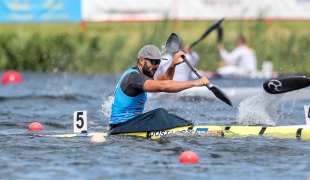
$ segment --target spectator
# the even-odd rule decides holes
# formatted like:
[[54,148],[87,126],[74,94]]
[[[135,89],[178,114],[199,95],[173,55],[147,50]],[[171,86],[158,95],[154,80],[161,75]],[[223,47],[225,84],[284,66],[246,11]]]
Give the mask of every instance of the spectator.
[[248,77],[253,78],[255,77],[257,69],[257,60],[256,55],[254,49],[253,49],[247,45],[244,37],[243,36],[239,36],[236,42],[237,46],[233,51],[229,52],[228,52],[220,42],[218,44],[218,48],[219,54],[222,59],[219,63],[219,67],[217,71],[217,73],[221,76],[232,76],[232,75]]

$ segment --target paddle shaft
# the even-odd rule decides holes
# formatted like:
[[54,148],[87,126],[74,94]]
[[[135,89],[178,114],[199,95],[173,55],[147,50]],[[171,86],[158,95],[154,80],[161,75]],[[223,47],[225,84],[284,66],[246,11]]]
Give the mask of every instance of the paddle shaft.
[[[190,68],[196,75],[199,79],[203,77],[197,72],[197,71],[190,63],[185,56],[182,56],[182,58]],[[209,84],[206,84],[206,86],[209,90],[210,88]]]
[[191,50],[196,44],[199,44],[197,43],[201,41],[202,40],[197,40],[199,41],[196,41],[190,45]]
[[210,28],[204,33],[200,39],[194,42],[190,45],[190,48],[192,48],[207,36],[213,29],[213,27]]
[[[172,33],[169,37],[167,41],[165,46],[167,50],[171,53],[176,53],[180,50],[182,46],[182,42],[180,38],[174,33]],[[213,92],[214,95],[221,100],[231,106],[232,106],[232,104],[230,100],[226,94],[218,88],[214,86],[209,86],[211,85],[207,84],[206,87]],[[193,67],[186,58],[185,56],[182,56],[183,59],[190,68],[197,76],[199,78],[201,78],[196,69],[194,68]]]

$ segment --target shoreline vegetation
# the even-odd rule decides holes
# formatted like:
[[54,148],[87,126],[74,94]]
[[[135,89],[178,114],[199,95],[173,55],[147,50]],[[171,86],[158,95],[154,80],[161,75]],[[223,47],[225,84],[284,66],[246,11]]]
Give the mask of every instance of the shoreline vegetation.
[[[189,44],[199,39],[206,29],[214,23],[213,21],[164,21],[160,22],[108,22],[86,23],[44,23],[22,24],[0,24],[0,70],[2,71],[11,69],[25,71],[29,71],[49,73],[56,72],[85,73],[85,74],[104,73],[121,73],[130,67],[135,65],[138,52],[145,44],[154,44],[160,48],[163,47],[167,39],[172,32],[176,33],[182,38],[183,44]],[[221,25],[223,28],[223,43],[226,49],[230,51],[235,47],[235,40],[239,34],[243,34],[247,42],[256,52],[258,59],[258,70],[261,70],[261,64],[266,60],[274,62],[274,70],[282,74],[309,74],[310,68],[309,48],[310,42],[310,23],[303,21],[279,21],[267,22],[263,20],[249,21],[230,21],[224,20]],[[217,69],[217,64],[220,59],[217,50],[217,34],[214,30],[203,40],[192,49],[200,55],[201,60],[196,67],[197,70],[214,71]]]

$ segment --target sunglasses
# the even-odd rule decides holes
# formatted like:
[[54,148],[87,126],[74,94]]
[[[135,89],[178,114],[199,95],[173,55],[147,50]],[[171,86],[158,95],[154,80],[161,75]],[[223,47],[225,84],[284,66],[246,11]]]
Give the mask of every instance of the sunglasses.
[[161,62],[161,60],[147,59],[146,60],[150,61],[152,65],[159,65]]

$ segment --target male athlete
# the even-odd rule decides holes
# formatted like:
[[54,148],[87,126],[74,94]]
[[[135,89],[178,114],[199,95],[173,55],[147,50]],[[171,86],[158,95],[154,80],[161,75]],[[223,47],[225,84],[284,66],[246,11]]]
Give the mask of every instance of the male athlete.
[[[184,82],[172,81],[176,66],[184,62],[181,56],[186,56],[184,52],[180,51],[174,54],[172,61],[165,73],[154,79],[154,75],[162,60],[168,60],[162,58],[160,51],[155,45],[146,45],[139,51],[136,66],[126,70],[120,79],[116,87],[114,94],[114,101],[112,105],[112,109],[109,124],[111,130],[122,125],[135,119],[140,116],[143,117],[149,114],[142,116],[145,104],[147,100],[147,92],[165,92],[172,93],[179,92],[186,89],[199,86],[204,86],[210,83],[206,77],[196,80]],[[158,124],[160,120],[152,118],[148,118],[148,123],[153,125],[157,123]],[[158,114],[167,114],[161,107],[158,111],[162,111]],[[145,124],[145,118],[142,118],[143,123],[139,119],[140,124]],[[135,124],[137,120],[136,120],[130,124]],[[171,121],[166,123],[170,123],[173,121],[170,117]],[[154,113],[153,111],[147,113]]]

